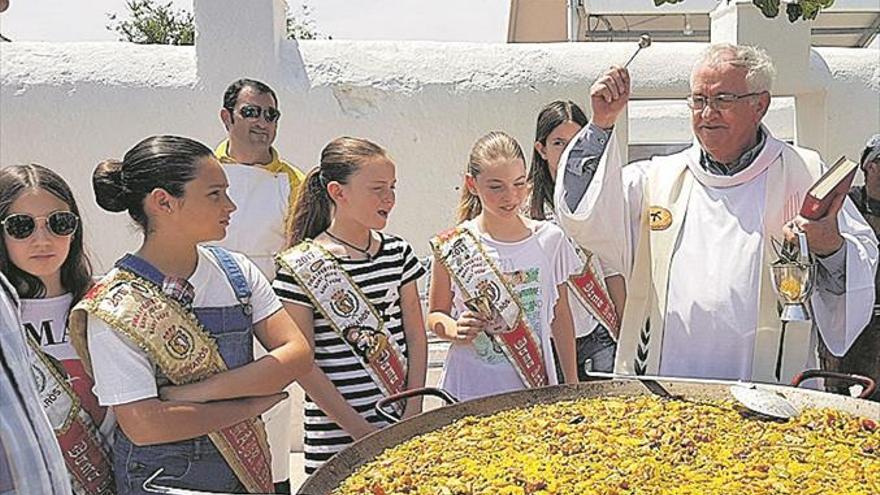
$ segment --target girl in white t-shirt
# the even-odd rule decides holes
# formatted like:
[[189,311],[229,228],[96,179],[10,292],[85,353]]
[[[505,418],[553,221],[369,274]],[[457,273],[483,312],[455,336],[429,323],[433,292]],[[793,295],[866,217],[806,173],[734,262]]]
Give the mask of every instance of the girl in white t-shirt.
[[[560,228],[548,222],[530,220],[520,214],[528,189],[524,156],[520,145],[506,133],[496,131],[479,138],[471,151],[459,206],[459,226],[452,232],[443,233],[431,241],[435,253],[429,297],[428,328],[439,337],[451,342],[441,378],[441,386],[461,400],[465,400],[543,384],[555,384],[561,381],[555,370],[550,338],[552,333],[557,346],[565,383],[577,382],[573,327],[565,281],[582,266]],[[505,334],[511,329],[525,327],[532,335],[537,348],[526,361],[515,358],[517,342],[507,342]],[[508,319],[501,323],[494,309],[503,316],[510,308],[521,317],[519,321]],[[475,307],[473,302],[483,296],[490,306]],[[450,271],[460,264],[471,266],[455,273],[455,283]],[[476,268],[472,260],[488,260]],[[480,280],[472,287],[468,287],[468,280]]]
[[[76,202],[67,183],[54,172],[39,165],[17,165],[0,169],[0,221],[3,227],[3,241],[0,245],[0,268],[15,288],[21,300],[22,331],[27,342],[41,403],[54,428],[67,464],[74,494],[90,494],[113,488],[112,466],[109,455],[115,423],[113,416],[106,407],[100,406],[92,390],[93,384],[69,340],[67,323],[69,310],[86,292],[91,284],[91,267],[83,247],[83,231]],[[87,447],[86,454],[95,469],[91,471],[71,454],[69,446],[78,443]],[[64,428],[67,418],[72,418],[73,424],[68,428]]]
[[[141,141],[125,154],[124,161],[103,161],[92,174],[96,200],[103,209],[113,212],[127,211],[146,233],[139,251],[124,256],[75,308],[71,317],[71,339],[90,361],[100,404],[113,407],[120,427],[113,453],[118,493],[144,493],[142,484],[161,469],[153,483],[187,489],[227,492],[272,492],[271,459],[260,414],[285,397],[281,390],[311,367],[311,356],[307,341],[276,299],[267,280],[247,257],[218,248],[200,248],[199,243],[222,239],[235,206],[226,194],[229,182],[211,150],[196,141],[176,136],[154,136]],[[252,348],[254,335],[271,352],[254,362]]]
[[[588,371],[610,372],[613,368],[616,349],[616,340],[625,299],[625,285],[622,275],[612,272],[589,252],[577,247],[578,255],[589,267],[596,279],[595,292],[591,297],[579,297],[573,294],[571,303],[575,328],[578,374],[580,380],[586,380]],[[531,190],[527,211],[530,218],[555,222],[553,192],[561,155],[571,140],[588,122],[586,116],[578,105],[570,101],[555,101],[546,105],[538,114],[533,156],[528,176]],[[577,290],[572,280],[568,285],[572,291]],[[591,300],[594,304],[588,305],[587,300]]]

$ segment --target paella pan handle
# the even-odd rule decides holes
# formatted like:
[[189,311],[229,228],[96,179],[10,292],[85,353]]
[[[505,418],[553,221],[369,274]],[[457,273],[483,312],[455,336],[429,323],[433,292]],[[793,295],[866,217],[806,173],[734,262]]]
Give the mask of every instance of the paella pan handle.
[[872,379],[868,377],[860,375],[834,372],[815,369],[810,369],[797,374],[793,379],[791,385],[797,387],[804,381],[815,378],[832,378],[861,384],[863,389],[858,398],[864,399],[872,395],[877,388],[876,382]]
[[396,423],[400,421],[399,417],[391,411],[389,411],[387,405],[413,397],[422,396],[432,396],[442,399],[448,405],[453,404],[459,401],[443,389],[429,387],[425,387],[405,391],[385,397],[377,402],[375,408],[377,414],[390,423]]

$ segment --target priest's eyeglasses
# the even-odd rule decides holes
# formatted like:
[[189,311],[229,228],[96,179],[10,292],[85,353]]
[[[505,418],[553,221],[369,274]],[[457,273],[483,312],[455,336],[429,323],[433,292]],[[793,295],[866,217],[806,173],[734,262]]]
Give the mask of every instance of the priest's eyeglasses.
[[688,107],[695,111],[703,111],[707,106],[716,110],[728,110],[732,108],[735,103],[742,99],[748,98],[760,95],[767,91],[762,91],[739,95],[722,93],[714,96],[693,95],[689,95],[686,99]]
[[28,238],[35,233],[38,221],[44,221],[52,234],[58,237],[67,237],[72,235],[76,232],[79,222],[77,215],[69,211],[58,211],[50,213],[47,217],[36,217],[29,214],[22,213],[9,215],[0,222],[4,228],[7,235],[12,238],[18,240],[23,240]]

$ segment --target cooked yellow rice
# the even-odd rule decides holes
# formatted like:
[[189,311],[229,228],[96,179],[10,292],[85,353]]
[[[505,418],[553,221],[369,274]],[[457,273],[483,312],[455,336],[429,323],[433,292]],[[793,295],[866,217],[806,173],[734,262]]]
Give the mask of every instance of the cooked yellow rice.
[[843,494],[880,495],[880,429],[874,421],[831,410],[810,409],[786,423],[743,418],[733,402],[695,403],[649,397],[620,398],[606,397],[581,399],[506,411],[484,417],[467,417],[441,429],[417,437],[386,451],[352,475],[335,491],[334,495],[364,494],[377,495],[407,494],[560,495],[686,494],[690,495],[733,494]]

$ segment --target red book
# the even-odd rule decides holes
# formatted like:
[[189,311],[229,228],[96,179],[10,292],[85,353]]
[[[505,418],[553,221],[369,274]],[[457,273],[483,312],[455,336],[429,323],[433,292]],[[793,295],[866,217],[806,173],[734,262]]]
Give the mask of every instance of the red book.
[[826,215],[834,199],[840,195],[847,194],[853,181],[858,165],[842,156],[811,186],[807,193],[800,210],[800,216],[810,220],[817,220]]

